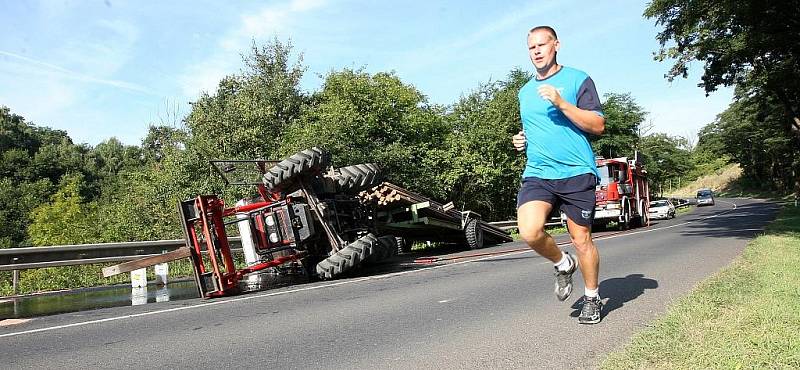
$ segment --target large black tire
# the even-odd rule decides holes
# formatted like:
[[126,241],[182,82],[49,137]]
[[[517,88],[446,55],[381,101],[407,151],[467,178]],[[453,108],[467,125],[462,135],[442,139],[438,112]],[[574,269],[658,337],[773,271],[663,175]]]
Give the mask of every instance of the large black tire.
[[409,253],[411,250],[412,245],[411,241],[406,239],[402,237],[396,237],[397,251],[398,254],[405,253]]
[[340,276],[345,273],[349,272],[361,264],[367,262],[376,262],[387,258],[397,251],[396,239],[392,236],[384,236],[377,238],[370,233],[351,243],[317,264],[316,271],[319,277],[323,279],[332,279]]
[[483,248],[484,246],[484,236],[483,230],[480,225],[480,221],[474,218],[470,218],[467,222],[465,226],[465,235],[467,243],[467,247],[471,250]]
[[263,176],[263,183],[268,191],[272,191],[276,189],[284,189],[296,179],[300,175],[320,170],[330,163],[330,154],[326,151],[316,147],[304,150],[288,157],[269,169]]
[[378,165],[371,163],[362,164],[343,167],[334,170],[334,174],[324,174],[323,178],[326,183],[326,189],[335,192],[343,192],[354,193],[377,185],[381,183],[382,179],[381,171]]
[[378,243],[375,247],[372,256],[366,261],[371,263],[374,262],[379,262],[394,256],[397,255],[398,249],[397,244],[397,240],[394,236],[390,235],[385,235],[378,238]]
[[630,229],[631,218],[630,215],[630,207],[625,204],[623,205],[622,214],[622,220],[618,220],[618,230],[621,231],[625,231]]

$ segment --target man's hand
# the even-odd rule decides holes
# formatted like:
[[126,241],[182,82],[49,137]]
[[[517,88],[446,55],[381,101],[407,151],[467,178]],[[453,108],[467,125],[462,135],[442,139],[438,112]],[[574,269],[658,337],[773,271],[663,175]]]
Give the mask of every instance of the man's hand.
[[527,143],[524,131],[518,131],[520,132],[512,137],[512,142],[514,146],[517,151],[524,151]]
[[558,109],[573,123],[584,132],[595,135],[601,135],[605,128],[605,118],[596,112],[581,109],[563,99],[557,89],[550,85],[544,84],[538,87],[538,94],[544,99],[549,101],[554,107]]
[[550,101],[555,107],[561,109],[562,102],[565,102],[556,88],[550,85],[544,84],[538,88],[538,92],[541,97],[546,100]]

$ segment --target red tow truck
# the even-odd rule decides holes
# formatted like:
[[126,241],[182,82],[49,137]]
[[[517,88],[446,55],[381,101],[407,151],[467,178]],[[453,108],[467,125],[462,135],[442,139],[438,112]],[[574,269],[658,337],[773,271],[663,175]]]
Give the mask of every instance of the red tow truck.
[[600,182],[596,188],[596,203],[594,219],[594,225],[607,225],[611,222],[615,222],[620,231],[635,226],[646,226],[649,222],[649,188],[642,157],[637,152],[632,159],[625,157],[607,159],[600,157],[596,157],[596,163],[601,175]]

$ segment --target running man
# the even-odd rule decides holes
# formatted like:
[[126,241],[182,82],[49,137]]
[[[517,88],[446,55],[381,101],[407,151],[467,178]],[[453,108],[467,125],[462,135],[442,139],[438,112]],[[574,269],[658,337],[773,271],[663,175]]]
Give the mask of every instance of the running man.
[[[586,285],[579,323],[594,324],[601,321],[602,303],[599,294],[599,254],[592,240],[591,231],[595,205],[595,187],[600,176],[588,136],[602,134],[605,127],[605,120],[593,80],[585,72],[558,64],[556,59],[560,44],[554,29],[548,26],[539,26],[530,30],[527,37],[529,56],[536,70],[535,76],[522,87],[518,95],[523,129],[511,139],[517,151],[525,151],[527,159],[517,200],[519,233],[521,237],[534,251],[553,262],[555,267],[555,294],[560,301],[566,300],[572,292],[572,275],[579,268]],[[559,249],[554,240],[544,229],[548,216],[556,205],[566,214],[568,230],[578,259]]]

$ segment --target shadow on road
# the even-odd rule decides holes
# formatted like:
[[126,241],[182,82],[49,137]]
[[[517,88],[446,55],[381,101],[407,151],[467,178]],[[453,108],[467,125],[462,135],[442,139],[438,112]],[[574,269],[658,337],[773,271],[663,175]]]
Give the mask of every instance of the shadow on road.
[[[655,279],[645,278],[643,274],[631,274],[625,277],[606,279],[600,283],[600,290],[602,298],[607,298],[606,302],[603,308],[602,316],[605,317],[611,312],[622,307],[625,303],[633,300],[644,294],[646,289],[657,289],[658,283]],[[569,315],[575,318],[579,316],[582,305],[582,296],[572,304],[573,312]]]
[[742,239],[748,240],[759,234],[764,227],[776,218],[779,208],[778,204],[766,202],[757,202],[746,204],[739,204],[736,209],[725,209],[723,205],[704,207],[695,214],[693,218],[689,219],[691,222],[681,234],[688,236],[711,237],[720,237]]

